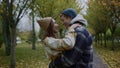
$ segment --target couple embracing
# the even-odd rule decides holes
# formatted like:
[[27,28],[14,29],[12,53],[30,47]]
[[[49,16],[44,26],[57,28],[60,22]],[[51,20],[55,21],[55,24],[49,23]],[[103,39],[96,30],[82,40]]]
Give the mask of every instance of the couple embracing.
[[63,10],[61,14],[60,13],[61,24],[63,24],[66,28],[66,30],[65,37],[61,39],[57,38],[58,29],[58,25],[55,20],[51,17],[46,17],[41,19],[37,21],[40,26],[45,32],[44,36],[43,41],[45,45],[45,49],[47,56],[51,61],[49,65],[49,68],[92,68],[93,56],[93,51],[92,42],[93,42],[91,34],[89,33],[85,27],[87,26],[87,21],[72,8],[68,8],[68,9]]

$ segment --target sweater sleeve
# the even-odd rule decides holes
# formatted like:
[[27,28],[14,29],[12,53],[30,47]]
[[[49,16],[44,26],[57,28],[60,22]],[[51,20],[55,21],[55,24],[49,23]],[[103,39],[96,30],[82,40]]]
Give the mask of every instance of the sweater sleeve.
[[68,50],[74,47],[75,41],[75,37],[76,35],[74,29],[69,28],[68,33],[69,34],[66,34],[64,38],[60,39],[56,39],[52,37],[46,37],[44,41],[45,44],[52,49],[63,51],[64,50]]

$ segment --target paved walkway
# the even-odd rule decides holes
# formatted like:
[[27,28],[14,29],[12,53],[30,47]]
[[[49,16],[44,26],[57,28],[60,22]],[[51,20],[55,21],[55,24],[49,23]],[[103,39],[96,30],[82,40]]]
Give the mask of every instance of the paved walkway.
[[108,68],[107,64],[104,63],[102,58],[94,51],[94,55],[93,60],[94,61],[93,64],[93,68]]

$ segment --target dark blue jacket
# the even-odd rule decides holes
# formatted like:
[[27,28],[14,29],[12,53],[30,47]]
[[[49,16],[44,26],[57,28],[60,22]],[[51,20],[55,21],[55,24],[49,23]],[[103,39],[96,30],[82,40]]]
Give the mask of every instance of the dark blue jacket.
[[75,30],[76,34],[77,33],[75,45],[73,49],[69,50],[63,52],[62,56],[58,58],[50,63],[49,68],[92,68],[93,56],[92,40],[92,36],[91,35],[84,27],[80,26],[81,27],[76,27]]

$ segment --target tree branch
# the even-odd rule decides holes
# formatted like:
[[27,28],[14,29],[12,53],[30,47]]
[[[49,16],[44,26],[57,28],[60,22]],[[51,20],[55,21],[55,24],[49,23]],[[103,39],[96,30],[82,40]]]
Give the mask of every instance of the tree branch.
[[[27,5],[28,2],[27,2],[24,4],[24,8],[19,11],[21,11],[21,13],[19,13],[19,16],[17,17],[17,20],[16,20],[16,26],[18,24],[19,21],[24,15],[26,13],[26,11],[29,7],[31,7],[32,3],[34,4],[34,3],[36,0],[32,0],[28,6]],[[27,0],[28,1],[28,0]]]
[[24,8],[26,7],[29,0],[26,0],[24,6],[23,5],[22,10],[20,7],[20,12],[19,12],[17,17],[16,18],[16,24],[18,19],[19,21],[19,16],[20,16]]
[[[17,6],[14,12],[13,13],[14,17],[15,15],[15,14],[20,6],[19,5],[18,3]],[[17,2],[20,3],[20,0]]]

